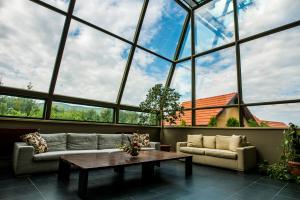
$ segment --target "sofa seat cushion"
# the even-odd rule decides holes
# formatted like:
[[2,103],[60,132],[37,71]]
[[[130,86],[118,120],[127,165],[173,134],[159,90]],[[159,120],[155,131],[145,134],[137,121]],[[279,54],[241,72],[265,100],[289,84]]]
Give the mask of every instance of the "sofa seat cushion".
[[65,133],[55,133],[53,134],[40,134],[40,135],[47,143],[49,153],[51,151],[63,151],[67,150],[67,134]]
[[68,133],[67,138],[67,149],[70,150],[97,150],[97,148],[98,138],[96,134],[92,134],[76,133]]
[[150,150],[155,150],[155,148],[151,147],[141,147],[141,151]]
[[49,152],[37,154],[36,153],[33,157],[33,159],[36,161],[43,161],[58,160],[60,156],[65,155],[81,154],[94,153],[104,153],[119,152],[122,150],[118,149],[114,148],[116,149],[111,149],[93,150],[76,150],[58,151]]
[[205,155],[210,156],[221,158],[231,159],[236,160],[237,158],[237,154],[238,153],[227,150],[213,149],[205,149]]
[[205,153],[205,148],[189,147],[180,147],[180,152],[192,154],[204,155]]

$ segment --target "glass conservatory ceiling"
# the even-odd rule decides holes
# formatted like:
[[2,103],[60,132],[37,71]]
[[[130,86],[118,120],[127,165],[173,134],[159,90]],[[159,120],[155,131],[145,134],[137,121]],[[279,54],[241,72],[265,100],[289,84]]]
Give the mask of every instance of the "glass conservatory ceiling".
[[[182,94],[181,101],[190,101],[194,98],[205,98],[230,93],[243,93],[239,103],[254,103],[299,99],[299,66],[299,56],[299,24],[300,15],[298,11],[300,4],[294,1],[292,7],[285,1],[275,0],[272,5],[263,0],[93,0],[86,1],[81,0],[13,0],[0,2],[0,95],[18,96],[38,99],[49,108],[53,105],[67,103],[79,104],[104,108],[137,109],[138,104],[144,99],[148,89],[155,84],[160,83],[173,87]],[[274,83],[283,74],[294,80],[287,83]],[[291,91],[287,92],[284,88],[287,84]],[[288,53],[289,49],[295,49],[292,53]],[[194,13],[192,24],[191,13]],[[264,62],[267,56],[269,62]],[[268,73],[267,80],[263,79]],[[234,13],[238,13],[236,20]],[[260,56],[255,52],[261,52]],[[257,45],[261,43],[268,45]]]

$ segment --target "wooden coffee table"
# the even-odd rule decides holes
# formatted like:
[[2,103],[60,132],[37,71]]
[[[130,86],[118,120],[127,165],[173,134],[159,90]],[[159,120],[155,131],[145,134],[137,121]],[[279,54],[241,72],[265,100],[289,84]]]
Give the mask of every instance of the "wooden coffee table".
[[127,166],[141,164],[142,166],[142,178],[147,178],[152,176],[154,172],[154,166],[158,164],[162,161],[181,159],[185,159],[185,175],[189,177],[192,173],[192,156],[171,152],[166,152],[154,150],[148,151],[141,151],[139,155],[135,158],[124,152],[104,153],[83,154],[71,155],[65,155],[60,157],[59,162],[59,166],[58,179],[64,181],[69,181],[71,166],[73,165],[79,168],[78,194],[81,198],[85,197],[87,193],[88,177],[88,172],[92,170],[99,169],[113,168],[117,173],[124,173],[124,167]]

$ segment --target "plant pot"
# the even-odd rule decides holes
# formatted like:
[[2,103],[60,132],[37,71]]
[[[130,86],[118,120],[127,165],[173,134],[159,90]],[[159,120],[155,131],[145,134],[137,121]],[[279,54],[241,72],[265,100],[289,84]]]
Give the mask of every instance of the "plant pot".
[[298,176],[300,176],[300,162],[289,161],[288,164],[289,170],[291,174]]

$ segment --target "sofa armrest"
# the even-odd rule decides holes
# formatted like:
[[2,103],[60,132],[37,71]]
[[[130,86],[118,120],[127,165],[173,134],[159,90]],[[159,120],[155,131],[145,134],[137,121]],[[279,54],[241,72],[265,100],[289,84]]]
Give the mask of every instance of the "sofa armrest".
[[155,148],[155,150],[160,150],[160,142],[150,142],[150,144],[151,148]]
[[256,147],[254,146],[247,146],[245,147],[241,147],[237,148],[238,160],[238,170],[241,171],[245,171],[252,168],[256,166]]
[[17,142],[14,144],[13,155],[13,168],[15,172],[17,172],[19,167],[23,167],[22,166],[27,164],[27,163],[32,161],[34,153],[34,147],[23,142]]
[[180,152],[180,147],[186,147],[187,146],[187,142],[177,142],[176,145],[176,152]]

